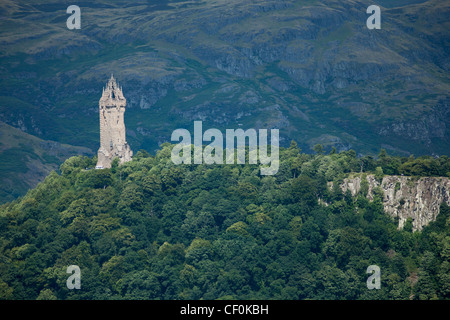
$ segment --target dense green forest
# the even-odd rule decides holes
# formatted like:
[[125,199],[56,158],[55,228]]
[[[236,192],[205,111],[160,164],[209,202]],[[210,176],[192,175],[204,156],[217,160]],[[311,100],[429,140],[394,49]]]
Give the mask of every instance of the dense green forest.
[[[376,193],[373,201],[368,201],[363,194],[354,197],[335,188],[328,190],[326,181],[339,181],[351,172],[370,172],[378,175],[391,174],[450,176],[450,159],[446,157],[398,157],[388,155],[383,149],[377,157],[360,157],[352,150],[338,153],[334,150],[325,154],[320,146],[315,147],[316,154],[303,154],[294,141],[290,147],[280,150],[280,170],[275,176],[260,176],[259,165],[174,165],[170,157],[172,145],[164,144],[155,156],[139,150],[132,161],[119,166],[115,160],[111,169],[93,170],[97,159],[80,156],[70,158],[61,165],[60,172],[53,172],[41,183],[23,197],[0,207],[0,298],[5,299],[449,299],[450,292],[450,208],[443,203],[437,219],[421,231],[413,232],[410,224],[398,231],[396,221],[383,212],[381,195]],[[81,272],[81,289],[69,290],[66,285],[68,265],[79,265]],[[381,271],[381,289],[369,290],[366,285],[368,265],[378,265]],[[329,205],[320,204],[318,198]]]

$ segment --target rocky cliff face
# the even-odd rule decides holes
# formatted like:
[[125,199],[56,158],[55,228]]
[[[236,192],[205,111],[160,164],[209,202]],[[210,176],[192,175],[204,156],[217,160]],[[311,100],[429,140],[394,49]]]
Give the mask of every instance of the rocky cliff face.
[[[392,216],[399,218],[399,228],[403,228],[404,224],[408,218],[412,218],[413,222],[413,230],[420,230],[430,222],[435,220],[439,212],[440,206],[443,201],[450,205],[450,179],[445,177],[424,177],[420,178],[405,176],[385,176],[380,183],[375,179],[374,175],[367,175],[365,178],[368,186],[367,197],[373,201],[374,189],[380,187],[383,192],[383,203],[385,212]],[[351,178],[347,178],[340,186],[344,193],[349,189],[354,197],[362,190],[361,186],[365,184],[362,180],[364,177],[358,176]]]

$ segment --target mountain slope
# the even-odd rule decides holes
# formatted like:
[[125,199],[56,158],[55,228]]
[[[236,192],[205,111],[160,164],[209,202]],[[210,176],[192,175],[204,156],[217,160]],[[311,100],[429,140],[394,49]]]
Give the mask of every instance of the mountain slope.
[[29,189],[33,188],[47,176],[52,170],[56,170],[63,161],[69,157],[80,154],[89,155],[93,154],[90,149],[83,147],[78,147],[61,144],[57,142],[43,140],[27,134],[20,130],[1,122],[0,123],[0,203],[13,200],[18,196],[24,195]]
[[68,30],[65,25],[65,5],[3,1],[0,42],[2,70],[0,108],[1,119],[14,126],[23,123],[26,131],[45,138],[96,149],[98,142],[97,103],[105,80],[113,72],[123,86],[130,108],[125,116],[133,149],[147,148],[150,152],[160,143],[169,140],[171,131],[179,127],[189,127],[196,118],[216,127],[277,127],[281,129],[283,142],[287,143],[294,138],[307,149],[319,140],[342,149],[354,148],[359,152],[378,152],[381,146],[403,154],[446,153],[449,145],[448,119],[449,63],[448,55],[450,10],[448,2],[435,0],[394,8],[382,8],[382,30],[368,30],[365,25],[368,2],[360,1],[218,1],[192,1],[110,2],[82,3],[82,30]]

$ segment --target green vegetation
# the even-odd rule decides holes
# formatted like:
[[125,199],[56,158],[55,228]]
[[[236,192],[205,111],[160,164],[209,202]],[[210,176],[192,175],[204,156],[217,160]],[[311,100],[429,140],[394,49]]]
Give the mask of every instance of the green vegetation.
[[[327,181],[338,181],[352,172],[374,173],[379,166],[386,175],[421,167],[421,172],[440,174],[442,170],[449,172],[450,160],[446,157],[432,159],[392,157],[383,152],[377,160],[368,157],[358,158],[353,150],[339,153],[310,155],[302,153],[294,142],[290,147],[280,151],[280,170],[276,176],[259,176],[259,165],[173,165],[170,158],[172,145],[165,143],[154,157],[143,151],[138,152],[132,161],[119,166],[116,161],[111,169],[85,170],[95,166],[96,158],[78,156],[70,158],[61,165],[59,173],[53,172],[41,183],[23,197],[0,207],[0,298],[8,299],[329,299],[445,299],[449,297],[450,208],[443,204],[436,220],[419,232],[412,232],[410,221],[404,230],[398,230],[394,221],[384,213],[379,195],[371,203],[362,194],[354,198],[336,188],[329,190],[326,186]],[[68,265],[78,265],[81,270],[81,290],[69,290],[66,286]],[[381,268],[381,290],[368,290],[366,268],[374,264]],[[419,165],[429,160],[431,167]],[[328,205],[319,204],[319,198]]]

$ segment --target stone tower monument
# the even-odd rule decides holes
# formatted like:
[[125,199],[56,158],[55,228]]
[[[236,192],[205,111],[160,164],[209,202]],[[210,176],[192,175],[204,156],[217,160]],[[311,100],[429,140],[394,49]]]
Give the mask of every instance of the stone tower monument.
[[111,163],[114,158],[119,158],[119,163],[123,163],[131,160],[133,153],[126,141],[125,132],[124,115],[126,103],[126,100],[123,95],[122,88],[119,87],[112,74],[106,86],[103,90],[102,96],[99,102],[100,134],[100,147],[98,151],[98,161],[96,167],[98,169],[111,167]]

